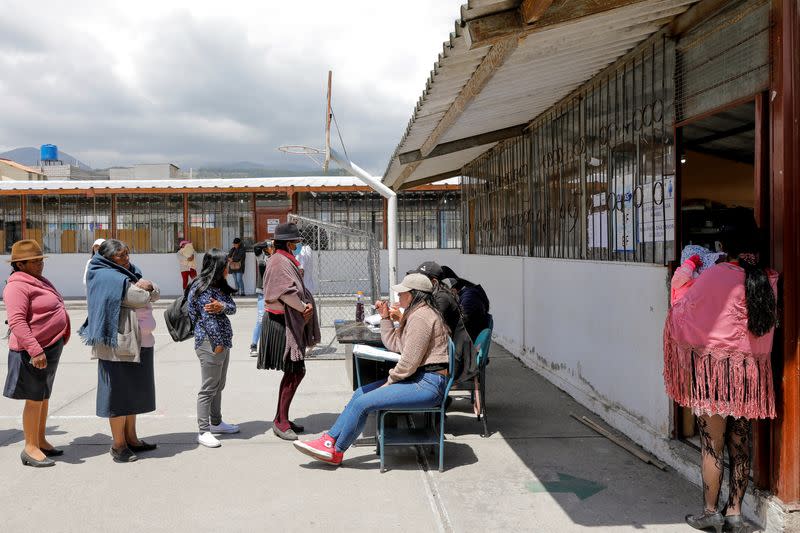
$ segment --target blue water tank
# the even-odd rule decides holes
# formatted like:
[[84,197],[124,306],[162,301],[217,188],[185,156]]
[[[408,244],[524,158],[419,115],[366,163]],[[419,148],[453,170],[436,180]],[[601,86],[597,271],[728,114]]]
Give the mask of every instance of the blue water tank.
[[41,145],[40,152],[40,157],[41,161],[54,161],[58,160],[58,149],[56,145],[49,144]]

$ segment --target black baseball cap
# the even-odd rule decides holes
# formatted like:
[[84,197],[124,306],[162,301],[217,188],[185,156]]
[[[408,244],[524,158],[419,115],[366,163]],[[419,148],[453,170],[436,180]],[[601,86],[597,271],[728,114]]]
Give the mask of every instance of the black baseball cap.
[[449,266],[443,265],[442,267],[441,265],[442,275],[442,279],[459,279],[459,277]]
[[409,273],[420,273],[426,275],[427,277],[439,280],[443,279],[443,269],[438,263],[431,261],[421,263],[417,268]]

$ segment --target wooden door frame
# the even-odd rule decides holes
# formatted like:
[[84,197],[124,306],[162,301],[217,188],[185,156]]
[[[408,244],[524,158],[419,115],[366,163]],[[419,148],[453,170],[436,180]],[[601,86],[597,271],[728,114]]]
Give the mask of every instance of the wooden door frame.
[[[679,249],[683,232],[682,190],[683,186],[683,172],[679,157],[683,150],[683,141],[682,128],[712,116],[751,102],[754,103],[755,140],[754,147],[753,194],[754,215],[759,226],[768,233],[771,229],[770,204],[770,182],[769,165],[770,155],[769,132],[770,121],[768,91],[764,91],[736,100],[675,124],[674,128],[675,150],[675,175],[676,199],[675,236],[676,240],[675,249]],[[773,460],[772,459],[772,424],[767,420],[754,422],[752,465],[754,485],[760,489],[769,489],[771,485]],[[681,421],[677,404],[673,401],[672,416],[672,426],[673,438],[680,438],[680,429]],[[776,350],[772,360],[777,366],[780,362],[780,350]],[[671,263],[672,271],[679,266],[679,258]]]
[[781,376],[776,381],[776,403],[777,417],[772,424],[772,469],[771,490],[788,509],[800,510],[800,344],[798,340],[800,329],[800,284],[798,277],[800,270],[800,223],[800,153],[797,149],[800,143],[800,8],[796,0],[772,0],[771,9],[771,55],[772,61],[769,102],[770,124],[770,185],[771,253],[774,267],[782,274],[781,299],[783,303],[780,330],[776,336],[775,344],[782,350],[781,367],[774,370]]

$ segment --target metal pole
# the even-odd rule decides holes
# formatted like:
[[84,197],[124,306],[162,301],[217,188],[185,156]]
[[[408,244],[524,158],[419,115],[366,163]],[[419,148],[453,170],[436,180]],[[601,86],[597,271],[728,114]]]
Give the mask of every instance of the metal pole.
[[[340,154],[335,149],[330,148],[330,157],[342,168],[361,180],[377,192],[387,199],[387,245],[389,268],[389,277],[388,279],[390,287],[397,282],[397,194],[378,179],[370,175],[347,158]],[[393,302],[395,297],[390,289],[390,298]]]

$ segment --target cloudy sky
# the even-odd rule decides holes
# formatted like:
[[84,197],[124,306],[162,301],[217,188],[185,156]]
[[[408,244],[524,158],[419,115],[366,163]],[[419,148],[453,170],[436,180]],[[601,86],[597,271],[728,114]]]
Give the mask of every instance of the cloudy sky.
[[333,106],[350,158],[373,174],[381,174],[403,131],[434,62],[459,13],[460,0],[365,0],[284,2],[149,0],[84,0],[80,2],[3,0],[0,36],[0,151],[50,142],[96,168],[137,163],[173,161],[183,168],[213,162],[251,161],[279,166],[290,157],[275,151],[279,144],[323,145],[327,70],[334,70]]

